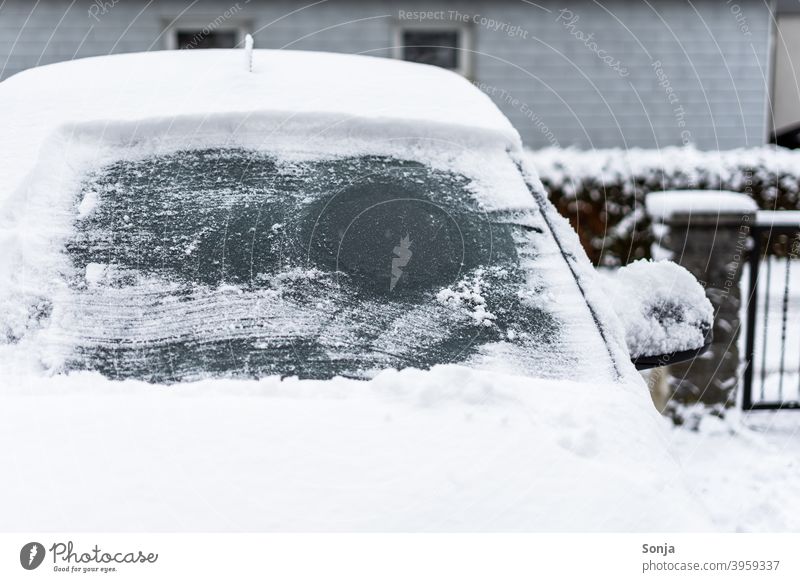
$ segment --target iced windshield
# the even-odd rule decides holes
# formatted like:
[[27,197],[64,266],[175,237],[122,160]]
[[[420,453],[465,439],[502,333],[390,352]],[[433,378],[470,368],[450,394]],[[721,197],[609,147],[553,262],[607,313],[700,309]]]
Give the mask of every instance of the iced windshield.
[[481,361],[491,353],[513,354],[517,368],[539,375],[557,359],[566,366],[570,361],[561,350],[562,324],[547,307],[545,284],[526,268],[545,233],[531,210],[484,211],[474,195],[472,183],[462,175],[391,157],[367,156],[311,161],[282,160],[267,153],[238,149],[209,149],[179,152],[114,163],[93,172],[84,182],[77,203],[79,217],[66,249],[74,270],[69,279],[68,327],[76,345],[67,359],[67,369],[95,369],[110,377],[169,382],[213,376],[261,377],[276,374],[315,378],[368,377],[383,368],[426,367],[441,363]]

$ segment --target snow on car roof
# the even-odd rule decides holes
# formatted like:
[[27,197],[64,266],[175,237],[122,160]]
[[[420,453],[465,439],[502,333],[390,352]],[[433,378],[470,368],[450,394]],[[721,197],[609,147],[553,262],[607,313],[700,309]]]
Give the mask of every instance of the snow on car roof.
[[171,127],[176,119],[228,117],[228,131],[236,132],[249,117],[269,115],[288,121],[312,118],[328,127],[357,120],[363,128],[377,127],[381,137],[426,136],[476,148],[489,143],[515,149],[522,146],[518,133],[489,98],[461,76],[441,68],[384,58],[303,51],[253,50],[252,71],[248,71],[244,49],[190,51],[162,51],[89,58],[29,69],[0,83],[0,121],[5,138],[0,145],[0,175],[8,176],[0,192],[0,202],[29,174],[42,143],[59,128],[95,123],[106,129],[118,123],[156,122],[156,128]]

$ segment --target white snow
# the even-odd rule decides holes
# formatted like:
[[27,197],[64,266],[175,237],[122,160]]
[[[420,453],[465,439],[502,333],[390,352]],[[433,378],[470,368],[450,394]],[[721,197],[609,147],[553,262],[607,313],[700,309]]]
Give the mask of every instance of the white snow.
[[703,416],[698,432],[678,428],[671,431],[670,438],[673,449],[680,460],[685,478],[695,498],[706,507],[716,527],[723,531],[738,532],[800,532],[800,460],[796,454],[800,445],[800,414],[796,411],[768,412],[752,412],[741,417],[731,413],[725,421],[713,416]]
[[763,226],[800,226],[800,210],[792,211],[785,210],[775,211],[765,211],[761,210],[756,213],[756,224]]
[[686,269],[673,262],[640,260],[604,275],[602,282],[625,331],[627,345],[632,357],[658,355],[699,348],[705,343],[705,337],[702,328],[710,329],[713,323],[713,308],[702,287]]
[[349,138],[374,134],[384,140],[394,138],[438,138],[469,148],[495,147],[520,149],[520,136],[489,98],[458,74],[436,67],[383,58],[303,51],[252,50],[253,73],[241,65],[242,49],[191,51],[158,51],[82,59],[29,69],[0,82],[0,126],[4,129],[0,146],[0,205],[25,186],[47,141],[60,136],[72,139],[91,130],[109,140],[119,137],[121,128],[136,141],[155,135],[162,137],[178,134],[197,138],[211,132],[233,134],[251,130],[267,141],[277,128],[286,133],[299,132],[308,139],[318,133]]
[[674,191],[650,192],[645,199],[645,204],[648,215],[655,220],[666,221],[679,214],[686,215],[709,214],[714,215],[755,213],[758,208],[756,202],[747,195],[733,192],[700,190],[672,190]]
[[544,381],[442,365],[430,371],[384,371],[369,383],[342,379],[325,382],[270,378],[259,381],[213,380],[164,388],[131,381],[114,383],[89,372],[49,378],[7,377],[0,400],[0,464],[8,469],[0,483],[0,530],[139,531],[637,531],[705,530],[712,527],[699,504],[690,496],[677,463],[667,453],[668,432],[642,387],[615,383],[589,385],[565,381]]
[[[596,362],[603,358],[597,354],[589,358],[588,354],[595,354],[598,339],[604,343],[613,362],[616,373],[621,381],[637,383],[641,378],[630,364],[630,357],[625,340],[625,332],[609,301],[600,276],[587,259],[577,234],[568,221],[550,206],[547,212],[547,226],[541,221],[543,227],[552,229],[559,242],[559,252],[537,258],[537,268],[548,282],[548,291],[552,294],[553,304],[551,308],[557,316],[568,321],[575,318],[575,305],[571,298],[575,288],[574,281],[566,282],[557,273],[556,266],[561,267],[565,256],[580,286],[580,290],[593,307],[593,316],[600,324],[602,335],[597,326],[590,329],[584,329],[584,333],[571,335],[568,342],[580,353],[586,354],[576,363],[563,358],[564,365],[574,370],[588,362]],[[532,190],[544,197],[545,191],[534,163],[534,156],[522,155],[519,161]],[[536,282],[531,280],[531,287],[536,288]],[[595,367],[595,373],[600,370]]]
[[[75,198],[86,172],[113,161],[192,147],[246,147],[274,153],[279,159],[303,159],[364,153],[392,155],[463,173],[484,209],[533,209],[535,204],[507,153],[522,158],[518,134],[487,97],[453,72],[397,61],[338,55],[254,50],[252,74],[242,66],[242,50],[152,53],[83,60],[29,70],[0,83],[0,176],[0,302],[7,308],[0,332],[17,339],[29,326],[37,307],[53,302],[52,328],[14,344],[0,344],[0,465],[11,468],[0,484],[0,530],[282,531],[474,530],[702,530],[712,527],[700,505],[689,494],[681,470],[668,451],[666,431],[628,357],[624,333],[568,223],[549,208],[547,217],[561,244],[543,245],[538,255],[519,258],[531,272],[531,304],[546,303],[564,330],[564,342],[545,355],[582,382],[537,379],[444,365],[427,372],[384,370],[370,382],[210,379],[167,387],[131,381],[113,382],[89,373],[47,376],[58,354],[35,351],[70,324],[62,275],[69,270],[61,250],[75,218],[92,214],[93,200]],[[609,353],[579,296],[564,254],[604,326]],[[491,321],[471,287],[464,299],[480,323]],[[522,160],[525,178],[538,195],[544,192],[530,161]],[[89,286],[108,274],[103,265],[90,265],[83,274]],[[508,343],[498,341],[479,356],[502,355]],[[531,226],[547,232],[543,217],[531,212]],[[145,331],[157,334],[159,321]]]
[[98,195],[96,191],[92,190],[88,190],[81,201],[78,208],[78,218],[85,218],[89,216],[96,207],[98,200]]
[[485,300],[482,293],[485,282],[483,278],[484,270],[479,268],[469,280],[459,281],[454,288],[450,287],[440,290],[435,298],[441,303],[466,312],[476,325],[491,327],[496,316],[486,309]]
[[87,263],[85,270],[85,277],[86,283],[90,286],[96,286],[103,278],[106,271],[106,265],[95,263]]
[[635,193],[633,178],[657,182],[666,176],[669,182],[666,187],[692,189],[696,189],[700,183],[713,184],[724,184],[723,188],[737,191],[755,183],[775,183],[780,179],[783,189],[799,192],[798,171],[800,164],[800,150],[793,150],[767,145],[761,147],[708,151],[701,151],[692,146],[651,149],[630,148],[625,150],[616,148],[588,150],[549,148],[528,152],[528,156],[548,183],[563,187],[568,192],[586,179],[599,184],[623,184],[623,195],[633,197]]
[[[716,191],[753,192],[762,207],[776,209],[800,197],[800,151],[767,145],[758,147],[718,151],[701,151],[692,146],[654,149],[606,149],[580,150],[572,148],[547,148],[526,152],[526,157],[536,168],[543,181],[568,199],[586,193],[596,202],[601,201],[612,214],[619,215],[620,209],[629,209],[627,217],[594,236],[591,243],[598,248],[608,248],[625,240],[640,216],[642,191],[661,190],[700,191],[705,200],[714,200],[705,196]],[[662,248],[656,247],[653,252],[653,258],[669,258]],[[603,259],[611,264],[617,260],[609,255]],[[716,213],[718,205],[710,209]],[[795,220],[787,215],[786,220]],[[790,211],[776,210],[781,213]]]

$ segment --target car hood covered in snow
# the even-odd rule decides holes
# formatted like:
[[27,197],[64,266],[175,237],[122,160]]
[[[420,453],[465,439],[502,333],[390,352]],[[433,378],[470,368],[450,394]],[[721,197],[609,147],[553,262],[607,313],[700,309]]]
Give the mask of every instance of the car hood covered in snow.
[[[622,384],[595,385],[529,379],[444,365],[428,371],[385,371],[369,382],[340,379],[330,381],[265,379],[261,381],[209,380],[165,389],[133,381],[112,382],[90,373],[7,382],[0,401],[0,464],[10,470],[0,484],[0,530],[280,531],[665,531],[710,529],[703,511],[684,485],[680,467],[667,451],[667,432],[643,389]],[[35,497],[36,505],[18,503]]]

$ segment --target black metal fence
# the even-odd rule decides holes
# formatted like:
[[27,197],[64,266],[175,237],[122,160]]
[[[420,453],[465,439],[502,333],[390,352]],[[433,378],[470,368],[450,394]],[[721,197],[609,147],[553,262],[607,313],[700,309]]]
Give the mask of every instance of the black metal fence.
[[747,310],[744,383],[742,406],[744,410],[800,408],[800,212],[785,212],[759,212],[755,225],[751,229],[752,248],[749,253],[749,283],[746,296]]

